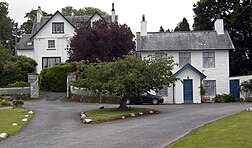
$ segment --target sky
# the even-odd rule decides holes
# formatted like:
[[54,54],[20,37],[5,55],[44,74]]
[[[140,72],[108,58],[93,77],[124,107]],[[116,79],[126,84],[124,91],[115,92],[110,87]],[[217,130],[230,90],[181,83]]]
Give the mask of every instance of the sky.
[[27,20],[24,17],[25,13],[29,12],[33,9],[37,9],[39,5],[43,11],[54,14],[57,10],[61,11],[61,7],[62,8],[66,6],[71,6],[76,9],[87,7],[95,7],[100,9],[110,14],[111,14],[112,3],[115,3],[115,13],[119,16],[118,20],[120,24],[127,24],[131,29],[133,33],[140,31],[140,22],[144,13],[147,23],[147,28],[148,32],[155,32],[159,31],[161,24],[165,30],[170,29],[170,30],[175,28],[179,22],[181,22],[184,16],[188,21],[191,27],[192,26],[194,13],[192,9],[193,9],[193,4],[199,0],[3,0],[9,4],[9,16],[21,25],[21,24]]

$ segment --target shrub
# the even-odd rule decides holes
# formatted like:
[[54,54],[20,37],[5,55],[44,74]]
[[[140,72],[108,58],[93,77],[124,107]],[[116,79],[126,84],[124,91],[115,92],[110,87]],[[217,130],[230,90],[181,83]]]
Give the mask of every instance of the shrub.
[[237,98],[236,100],[233,96],[226,94],[220,94],[222,95],[217,94],[215,98],[213,99],[215,103],[222,103],[235,102],[239,100]]
[[1,105],[5,106],[9,106],[10,105],[8,101],[4,99],[4,100],[1,101]]
[[7,85],[10,87],[28,87],[31,85],[27,82],[22,81],[18,81],[14,83]]
[[15,94],[17,95],[13,95],[13,98],[17,100],[25,100],[30,99],[30,94]]
[[13,107],[16,107],[21,106],[25,103],[24,102],[23,100],[15,100],[11,101],[13,102]]
[[252,79],[242,82],[240,86],[239,85],[239,90],[241,93],[245,98],[246,99],[250,100],[252,98],[250,98],[252,94]]
[[66,87],[67,75],[70,71],[70,63],[60,63],[62,64],[57,64],[52,67],[48,68],[42,70],[39,77],[40,77],[40,87],[43,89],[50,91],[62,92],[66,91]]

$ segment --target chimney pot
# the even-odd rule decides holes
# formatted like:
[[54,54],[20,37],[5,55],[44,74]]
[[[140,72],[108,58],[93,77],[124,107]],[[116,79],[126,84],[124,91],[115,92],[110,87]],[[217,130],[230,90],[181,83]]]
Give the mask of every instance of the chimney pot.
[[113,20],[111,20],[114,24],[116,22],[115,18],[115,14],[114,3],[112,3],[112,7],[111,14],[112,12],[111,19]]
[[143,36],[147,36],[147,21],[145,20],[145,16],[143,13],[142,17],[141,26],[141,31],[140,35]]

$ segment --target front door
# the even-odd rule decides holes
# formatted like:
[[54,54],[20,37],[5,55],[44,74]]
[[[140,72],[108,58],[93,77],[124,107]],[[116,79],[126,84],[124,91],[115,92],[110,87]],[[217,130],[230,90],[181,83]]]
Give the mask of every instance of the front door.
[[240,98],[239,87],[239,80],[230,80],[230,95],[231,95],[236,98]]
[[184,97],[184,103],[192,103],[193,101],[193,84],[191,79],[185,79],[183,80],[184,84],[183,82]]

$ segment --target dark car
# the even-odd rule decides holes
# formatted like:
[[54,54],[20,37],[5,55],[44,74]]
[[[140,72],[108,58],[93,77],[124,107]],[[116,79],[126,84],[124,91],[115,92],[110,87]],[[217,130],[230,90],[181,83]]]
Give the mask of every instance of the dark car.
[[160,103],[163,103],[164,101],[163,97],[161,96],[155,95],[148,93],[144,93],[140,94],[140,95],[136,97],[132,97],[128,99],[127,100],[127,104],[134,104],[132,103],[139,104],[146,103],[150,103],[154,105],[156,105]]

